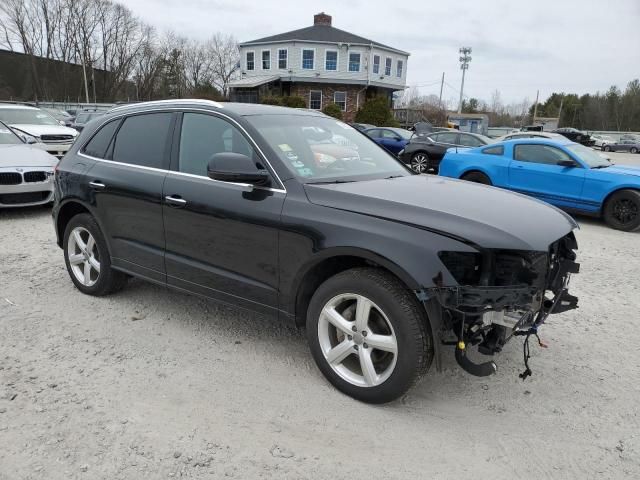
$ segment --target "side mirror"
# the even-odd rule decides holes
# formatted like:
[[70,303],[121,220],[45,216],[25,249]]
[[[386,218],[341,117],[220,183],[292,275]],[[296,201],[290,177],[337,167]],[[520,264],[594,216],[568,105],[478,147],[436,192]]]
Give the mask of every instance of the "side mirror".
[[269,184],[269,174],[267,170],[261,170],[257,168],[255,162],[245,155],[231,152],[216,153],[208,163],[207,172],[209,178],[220,181],[265,186]]
[[564,167],[575,167],[576,165],[576,163],[572,160],[561,160],[557,162],[557,165]]

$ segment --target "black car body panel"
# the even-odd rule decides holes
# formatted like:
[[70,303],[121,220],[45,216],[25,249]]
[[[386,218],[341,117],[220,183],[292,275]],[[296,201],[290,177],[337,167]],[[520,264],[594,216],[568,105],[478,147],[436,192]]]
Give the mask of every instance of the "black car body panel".
[[423,170],[418,173],[425,173],[429,171],[437,172],[440,162],[449,148],[459,147],[462,148],[480,146],[490,143],[485,137],[471,133],[452,130],[445,130],[428,134],[418,135],[414,136],[399,155],[400,160],[410,166],[415,155],[420,154],[425,154],[428,158],[428,170]]
[[[541,312],[544,290],[552,290],[557,297],[565,294],[567,275],[559,266],[574,259],[570,251],[576,247],[572,232],[577,225],[568,215],[539,201],[507,191],[441,177],[413,175],[393,161],[401,170],[401,177],[313,185],[296,176],[252,122],[252,116],[274,115],[324,117],[321,113],[258,105],[228,104],[188,100],[142,104],[117,108],[95,121],[90,122],[60,164],[56,176],[53,216],[58,242],[62,248],[65,225],[75,213],[88,212],[94,216],[105,237],[114,268],[148,280],[300,324],[304,323],[306,303],[321,279],[320,272],[336,272],[353,265],[374,265],[395,274],[424,304],[434,332],[444,342],[441,332],[455,330],[459,317],[444,314],[447,302],[462,295],[472,295],[475,303],[467,314],[467,327],[482,320],[482,313],[495,298],[486,292],[487,288],[503,289],[505,299],[517,299],[517,307]],[[242,137],[256,154],[255,163],[268,171],[268,185],[256,186],[225,182],[178,171],[178,146],[185,114],[198,112],[224,121]],[[128,117],[157,113],[172,115],[168,132],[154,137],[159,144],[156,168],[118,161],[113,156]],[[111,121],[119,122],[112,139],[105,144],[103,159],[86,153],[85,146]],[[491,273],[491,265],[500,265],[503,271]],[[524,281],[529,296],[521,295]],[[530,305],[519,305],[528,298]],[[454,252],[446,258],[442,252]],[[512,287],[512,277],[519,283]]]

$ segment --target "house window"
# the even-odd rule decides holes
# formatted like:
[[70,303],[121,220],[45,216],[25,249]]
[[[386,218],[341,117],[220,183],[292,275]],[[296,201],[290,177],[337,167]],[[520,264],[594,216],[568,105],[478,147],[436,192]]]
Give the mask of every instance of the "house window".
[[314,62],[315,50],[309,49],[303,49],[302,52],[302,68],[305,69],[314,69]]
[[265,70],[269,70],[270,68],[270,53],[272,53],[268,50],[263,50],[262,53],[262,69]]
[[320,110],[322,107],[322,91],[316,91],[312,90],[311,92],[310,90],[309,108],[315,110]]
[[385,75],[387,76],[391,76],[392,64],[392,59],[388,57],[385,60]]
[[325,53],[325,70],[332,71],[337,71],[338,53],[337,51],[333,51],[327,50]]
[[279,49],[278,52],[278,68],[281,69],[287,69],[288,67],[288,50],[286,49]]
[[252,51],[248,52],[246,52],[246,70],[254,70],[255,68],[255,53]]
[[350,53],[349,56],[349,71],[352,72],[359,72],[360,70],[360,66],[361,54],[359,53]]
[[346,111],[346,96],[347,98],[346,92],[334,92],[334,103],[339,106],[342,111]]
[[403,72],[403,62],[402,60],[398,60],[397,62],[397,66],[396,75],[398,78],[402,78]]
[[373,73],[375,74],[379,74],[380,70],[380,56],[378,55],[374,55],[373,60]]

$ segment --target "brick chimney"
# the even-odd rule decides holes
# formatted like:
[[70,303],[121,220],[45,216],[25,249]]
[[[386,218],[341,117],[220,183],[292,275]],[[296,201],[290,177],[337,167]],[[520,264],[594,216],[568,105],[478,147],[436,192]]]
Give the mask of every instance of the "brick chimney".
[[320,25],[331,26],[332,22],[332,18],[330,15],[326,14],[323,12],[319,13],[314,15],[314,25]]

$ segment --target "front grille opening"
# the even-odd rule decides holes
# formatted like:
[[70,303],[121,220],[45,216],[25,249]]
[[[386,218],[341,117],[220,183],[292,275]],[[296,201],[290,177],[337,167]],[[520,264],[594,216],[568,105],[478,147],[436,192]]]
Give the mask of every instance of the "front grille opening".
[[46,172],[42,171],[30,171],[32,172],[28,172],[24,173],[24,181],[27,182],[42,182],[46,180],[47,176]]
[[442,262],[454,278],[459,285],[476,285],[479,283],[481,274],[481,256],[479,253],[467,252],[453,252],[445,251],[438,254]]
[[22,177],[20,173],[14,172],[0,172],[0,185],[16,185],[22,183]]
[[48,191],[42,192],[30,192],[7,194],[0,194],[0,204],[9,205],[14,205],[30,203],[35,203],[45,201],[52,193]]

